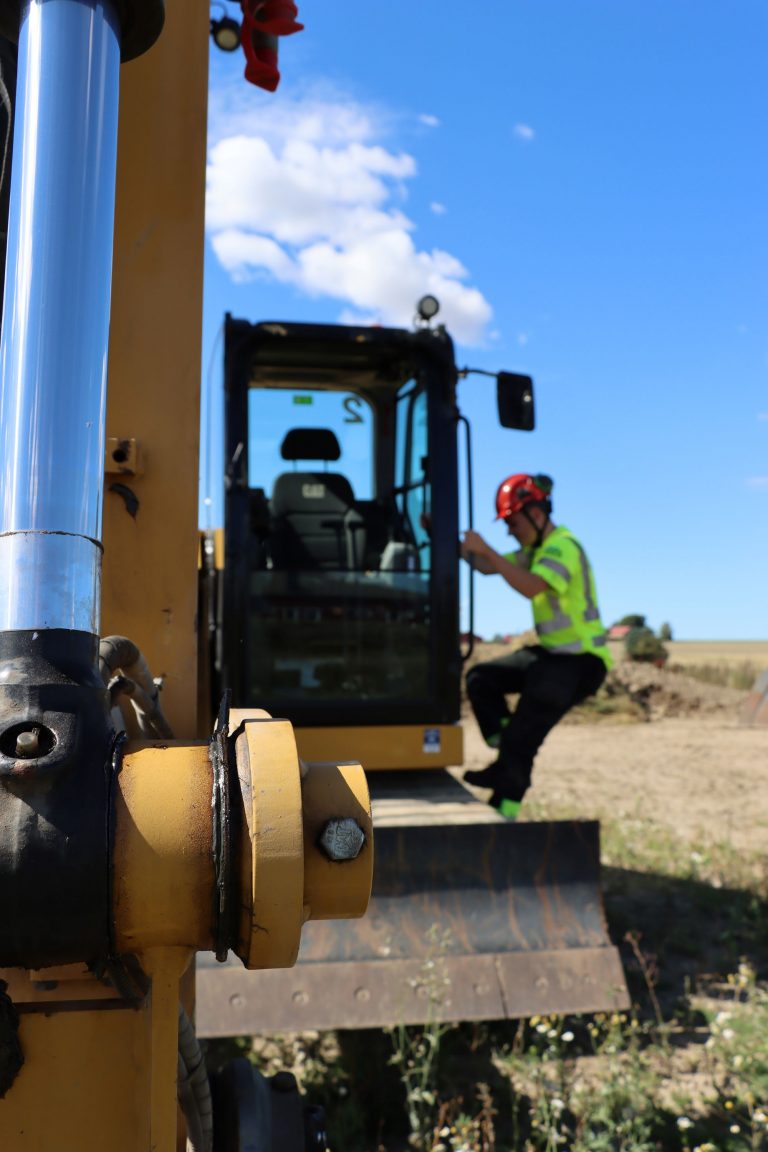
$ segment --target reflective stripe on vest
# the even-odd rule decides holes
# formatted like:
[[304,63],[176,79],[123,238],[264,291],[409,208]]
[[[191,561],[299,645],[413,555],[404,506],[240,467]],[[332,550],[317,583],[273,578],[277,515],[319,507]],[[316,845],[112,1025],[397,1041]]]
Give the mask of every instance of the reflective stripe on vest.
[[584,643],[580,641],[573,642],[556,645],[547,645],[546,650],[550,652],[561,654],[583,654],[586,650]]
[[551,619],[536,623],[536,630],[539,635],[546,635],[572,627],[572,621],[571,617],[562,611],[559,599],[553,592],[547,595],[547,602],[552,613]]
[[544,567],[549,569],[564,578],[566,581],[570,579],[571,574],[569,569],[564,565],[548,557],[545,557],[537,562],[539,567]]
[[[585,550],[575,538],[568,534],[569,542],[575,547],[579,566],[574,570],[550,556],[543,556],[535,560],[536,567],[553,572],[570,585],[583,605],[575,617],[563,609],[563,602],[554,589],[542,595],[539,611],[546,605],[547,618],[535,620],[536,632],[545,648],[552,653],[573,654],[607,652],[607,637],[604,631],[590,636],[588,626],[584,635],[580,635],[583,625],[590,625],[601,620],[593,588],[591,568]],[[579,575],[581,579],[580,585],[570,581],[578,581]],[[539,614],[534,608],[534,616]]]
[[576,539],[572,537],[572,543],[576,546],[580,559],[582,576],[585,598],[587,606],[583,616],[584,621],[588,622],[599,619],[599,611],[592,595],[591,580],[591,574],[588,560],[585,551],[581,545]]

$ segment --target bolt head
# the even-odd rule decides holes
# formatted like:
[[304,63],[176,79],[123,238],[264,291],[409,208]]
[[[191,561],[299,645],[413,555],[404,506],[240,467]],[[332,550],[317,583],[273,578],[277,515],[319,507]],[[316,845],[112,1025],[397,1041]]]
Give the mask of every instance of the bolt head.
[[360,854],[365,842],[365,833],[352,817],[331,819],[326,824],[319,838],[319,845],[321,849],[332,862],[343,862],[353,860]]
[[16,755],[21,758],[34,758],[38,756],[40,748],[39,733],[37,729],[23,730],[17,735],[16,742]]

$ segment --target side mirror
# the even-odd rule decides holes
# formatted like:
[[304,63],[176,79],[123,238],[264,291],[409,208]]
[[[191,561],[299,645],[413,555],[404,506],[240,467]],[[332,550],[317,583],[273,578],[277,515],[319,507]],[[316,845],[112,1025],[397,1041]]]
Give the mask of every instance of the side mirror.
[[498,372],[497,377],[497,401],[499,421],[503,427],[532,432],[535,426],[535,419],[533,381],[530,376],[508,372]]

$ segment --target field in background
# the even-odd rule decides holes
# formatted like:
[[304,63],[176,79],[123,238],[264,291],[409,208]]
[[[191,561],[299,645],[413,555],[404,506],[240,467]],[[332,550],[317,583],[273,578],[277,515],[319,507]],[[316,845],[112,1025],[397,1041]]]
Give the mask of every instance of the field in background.
[[[759,676],[768,668],[768,640],[744,641],[726,641],[696,640],[692,641],[666,641],[665,646],[668,653],[667,670],[709,684],[746,691],[750,690]],[[608,641],[616,664],[626,660],[626,649],[622,641]]]
[[[673,640],[664,643],[669,653],[669,662],[674,665],[737,664],[752,664],[761,669],[768,668],[768,640],[742,641],[723,641],[695,640],[687,641]],[[625,657],[623,641],[609,641],[609,646],[616,661]]]
[[763,667],[768,667],[768,640],[742,641],[671,641],[666,643],[671,663],[696,664],[727,662],[732,663],[750,662]]

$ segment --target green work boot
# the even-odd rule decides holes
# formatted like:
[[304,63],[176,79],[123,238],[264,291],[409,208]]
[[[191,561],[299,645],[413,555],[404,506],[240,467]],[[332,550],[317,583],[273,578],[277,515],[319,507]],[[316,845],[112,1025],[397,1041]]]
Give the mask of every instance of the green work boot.
[[516,820],[519,814],[521,806],[521,802],[512,800],[507,798],[501,798],[498,802],[493,805],[502,817],[511,821]]

